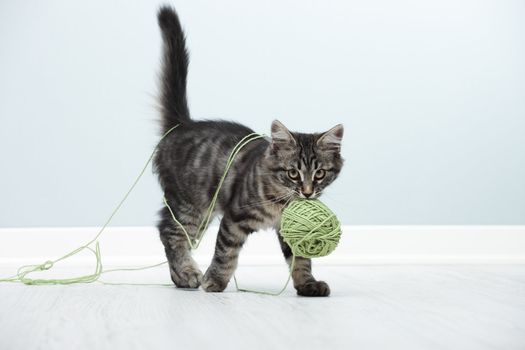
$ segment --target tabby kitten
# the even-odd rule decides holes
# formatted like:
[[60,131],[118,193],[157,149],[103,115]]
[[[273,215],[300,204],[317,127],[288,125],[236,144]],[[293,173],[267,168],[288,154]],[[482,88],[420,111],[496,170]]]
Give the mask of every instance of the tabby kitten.
[[[197,288],[201,285],[207,292],[220,292],[224,290],[236,269],[239,253],[249,234],[260,229],[271,228],[279,229],[282,210],[289,201],[297,197],[308,198],[317,198],[326,187],[336,179],[343,165],[340,153],[343,125],[338,125],[326,132],[310,134],[291,132],[276,119],[271,126],[271,138],[255,140],[244,147],[237,157],[221,189],[214,215],[222,215],[213,259],[206,273],[202,274],[192,257],[186,236],[173,220],[167,208],[161,209],[158,227],[169,265],[171,278],[177,287],[188,288]],[[154,166],[166,198],[176,217],[186,228],[190,236],[194,236],[220,180],[232,148],[245,136],[254,131],[242,125],[226,121],[195,121],[190,118],[186,96],[186,82],[189,57],[185,45],[185,39],[177,14],[170,7],[162,7],[157,15],[163,38],[163,65],[160,96],[163,132],[180,123],[180,126],[162,141],[155,156]],[[317,280],[312,276],[310,259],[296,258],[292,278],[298,294],[306,296],[328,296],[331,291],[325,282]],[[292,252],[277,234],[286,262],[291,263]]]

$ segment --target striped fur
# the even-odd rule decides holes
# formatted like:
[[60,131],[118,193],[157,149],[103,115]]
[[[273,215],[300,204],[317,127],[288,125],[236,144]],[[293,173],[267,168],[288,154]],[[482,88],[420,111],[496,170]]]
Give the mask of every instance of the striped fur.
[[[278,228],[283,207],[291,200],[297,197],[318,197],[326,187],[336,179],[344,162],[340,155],[340,145],[343,134],[343,126],[339,125],[324,133],[307,134],[291,132],[278,121],[273,121],[271,130],[273,136],[251,142],[238,155],[221,189],[214,216],[222,216],[213,261],[203,276],[192,257],[186,237],[173,221],[168,210],[164,207],[160,212],[159,231],[169,264],[171,277],[176,286],[186,288],[196,288],[201,285],[207,292],[219,292],[225,289],[236,268],[240,250],[250,233],[265,228]],[[194,121],[190,117],[186,101],[186,80],[188,57],[184,42],[184,36],[177,16],[173,9],[165,7],[160,10],[158,17],[164,40],[164,62],[161,85],[162,123],[164,131],[179,123],[178,128],[162,141],[155,156],[154,167],[165,195],[175,215],[186,228],[190,235],[194,236],[220,180],[230,152],[242,138],[253,131],[241,124],[225,121]],[[311,272],[311,263],[309,259],[297,258],[293,274],[294,285],[299,295],[318,296],[328,295],[330,291],[326,283],[315,280]],[[290,263],[291,250],[278,235],[285,258]]]

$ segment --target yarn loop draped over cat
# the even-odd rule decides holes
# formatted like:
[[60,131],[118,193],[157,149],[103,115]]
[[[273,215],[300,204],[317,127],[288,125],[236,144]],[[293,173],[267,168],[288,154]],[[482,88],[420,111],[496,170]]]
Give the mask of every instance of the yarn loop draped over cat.
[[[163,133],[175,125],[179,125],[176,134],[165,138],[160,144],[154,159],[154,167],[169,207],[161,208],[158,226],[161,240],[164,246],[172,281],[178,288],[202,288],[211,293],[224,291],[236,269],[240,250],[251,232],[273,227],[279,233],[284,210],[287,204],[297,199],[316,199],[338,176],[343,165],[341,154],[341,142],[343,135],[343,126],[339,124],[324,133],[302,133],[289,131],[281,122],[274,120],[271,125],[271,137],[255,139],[239,150],[226,178],[220,181],[232,149],[246,136],[254,133],[251,129],[238,123],[220,120],[192,120],[187,102],[186,87],[189,57],[182,28],[176,12],[170,7],[162,7],[157,16],[163,39],[163,61],[160,85],[160,101]],[[306,296],[326,296],[331,293],[327,284],[314,278],[309,257],[295,256],[289,244],[281,235],[277,234],[283,254],[291,269],[291,277],[298,294]],[[210,200],[217,191],[220,186],[212,216],[222,215],[213,260],[204,275],[191,256],[192,241],[200,234],[200,224],[206,216]],[[174,221],[175,216],[180,224]]]

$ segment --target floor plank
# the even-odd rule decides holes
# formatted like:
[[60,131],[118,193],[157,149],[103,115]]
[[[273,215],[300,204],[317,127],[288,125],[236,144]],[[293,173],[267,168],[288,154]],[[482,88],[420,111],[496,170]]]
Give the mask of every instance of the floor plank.
[[[296,296],[291,286],[279,297],[236,292],[232,282],[225,293],[209,294],[202,291],[177,290],[173,287],[89,284],[65,286],[27,286],[16,284],[0,284],[0,349],[152,349],[169,347],[195,349],[205,348],[282,349],[298,348],[363,349],[525,349],[525,265],[406,266],[390,266],[319,266],[315,275],[331,284],[332,296],[328,298],[304,298]],[[237,277],[243,287],[278,291],[286,279],[286,267],[270,266],[239,267]],[[149,271],[107,274],[103,279],[107,281],[152,282],[168,282],[165,266]],[[12,269],[0,268],[1,276],[11,274]]]

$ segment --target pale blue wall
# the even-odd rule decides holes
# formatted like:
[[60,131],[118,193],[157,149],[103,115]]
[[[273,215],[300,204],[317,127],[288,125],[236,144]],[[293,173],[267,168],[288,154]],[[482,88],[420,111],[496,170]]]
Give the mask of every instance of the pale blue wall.
[[[343,174],[324,199],[339,214],[345,224],[525,224],[525,6],[523,1],[406,1],[369,0],[353,1],[189,1],[175,2],[187,31],[191,55],[189,95],[194,117],[223,117],[244,122],[259,132],[268,132],[271,120],[277,117],[291,128],[306,131],[322,131],[342,121],[345,125],[344,154],[348,162]],[[160,40],[155,17],[158,2],[152,1],[4,1],[0,2],[0,226],[100,226],[130,184],[156,142],[155,78],[159,65]],[[161,204],[161,192],[150,170],[114,223],[121,225],[154,225]]]

